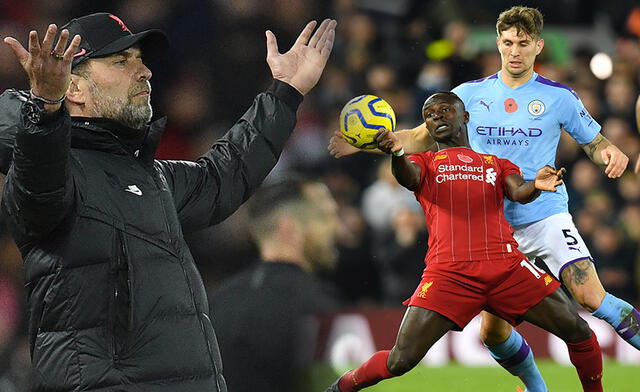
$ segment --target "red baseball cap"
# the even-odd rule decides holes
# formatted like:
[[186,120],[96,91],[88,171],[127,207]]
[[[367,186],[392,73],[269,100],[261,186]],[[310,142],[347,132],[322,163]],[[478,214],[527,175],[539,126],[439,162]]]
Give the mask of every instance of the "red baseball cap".
[[152,58],[165,52],[168,47],[168,39],[164,32],[154,29],[133,33],[118,16],[108,13],[96,13],[73,19],[59,29],[59,33],[64,29],[69,30],[71,40],[77,34],[81,36],[82,40],[72,62],[72,68],[90,58],[105,57],[127,49],[137,44],[140,48],[145,59]]

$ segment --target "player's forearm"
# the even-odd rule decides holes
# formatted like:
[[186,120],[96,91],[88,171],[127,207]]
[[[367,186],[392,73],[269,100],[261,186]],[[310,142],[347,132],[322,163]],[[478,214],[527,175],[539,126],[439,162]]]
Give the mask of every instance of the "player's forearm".
[[406,153],[409,154],[424,152],[429,150],[435,143],[431,137],[424,123],[412,129],[410,129],[397,131],[396,134],[401,142]]
[[596,164],[602,167],[607,166],[603,160],[601,152],[608,146],[613,144],[599,132],[594,139],[594,140],[589,143],[582,146],[583,149],[589,158]]
[[523,204],[529,203],[535,200],[541,193],[540,189],[535,188],[533,181],[527,181],[517,188],[516,195],[517,199],[515,201],[519,202]]
[[[395,133],[402,144],[404,149],[407,154],[413,154],[427,151],[434,147],[435,143],[429,134],[424,123],[415,128],[396,131]],[[354,149],[353,152],[364,151],[368,153],[381,154],[386,154],[378,148],[373,149],[359,150],[354,147],[350,147]]]
[[418,189],[420,178],[420,169],[405,157],[406,155],[399,156],[392,155],[392,172],[399,184],[412,191],[414,191]]
[[519,175],[513,174],[508,176],[505,180],[506,191],[508,199],[512,201],[524,204],[528,203],[534,200],[540,195],[541,191],[535,187],[535,181],[526,181]]

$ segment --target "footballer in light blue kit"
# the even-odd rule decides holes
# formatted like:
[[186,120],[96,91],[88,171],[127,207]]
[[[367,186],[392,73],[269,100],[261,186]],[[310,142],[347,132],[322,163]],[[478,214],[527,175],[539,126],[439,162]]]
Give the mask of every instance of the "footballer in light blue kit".
[[[514,89],[506,85],[499,72],[488,77],[462,84],[452,90],[463,100],[470,115],[468,126],[470,144],[473,150],[481,153],[492,154],[516,163],[521,169],[525,180],[533,179],[538,168],[548,165],[554,167],[558,143],[563,127],[579,144],[584,145],[593,141],[600,131],[601,127],[588,113],[574,91],[568,87],[543,77],[534,72],[530,80]],[[533,202],[527,204],[515,203],[505,199],[505,216],[512,226],[517,227],[539,221],[554,215],[568,212],[568,198],[565,185],[558,187],[558,192],[544,192]],[[588,249],[575,246],[570,249],[563,264],[553,272],[558,276],[561,269],[572,261],[589,256]],[[574,232],[575,228],[567,228]],[[561,233],[561,240],[565,239]]]
[[[557,147],[562,129],[566,130],[581,146],[592,161],[603,168],[606,175],[612,178],[620,177],[628,165],[628,158],[600,133],[600,125],[591,117],[574,91],[568,87],[543,77],[534,72],[535,59],[545,45],[542,37],[543,15],[535,8],[516,6],[501,13],[496,23],[497,37],[496,41],[501,57],[501,71],[483,79],[465,83],[451,90],[462,99],[469,114],[468,133],[471,147],[477,152],[491,154],[508,159],[522,169],[525,180],[532,180],[536,169],[548,164],[554,168]],[[518,249],[530,258],[540,257],[566,286],[578,303],[597,317],[608,322],[625,341],[640,351],[640,313],[628,303],[606,292],[599,279],[590,254],[577,230],[569,213],[566,188],[562,186],[556,193],[546,192],[532,203],[523,205],[505,200],[505,215],[515,230],[514,236],[519,244]],[[548,390],[538,371],[527,343],[509,324],[485,311],[482,315],[481,338],[495,359],[505,368],[522,379],[529,392],[544,392]],[[396,132],[406,153],[422,152],[430,148],[433,143],[424,124],[413,129]],[[336,135],[330,140],[329,151],[337,157],[357,152]]]

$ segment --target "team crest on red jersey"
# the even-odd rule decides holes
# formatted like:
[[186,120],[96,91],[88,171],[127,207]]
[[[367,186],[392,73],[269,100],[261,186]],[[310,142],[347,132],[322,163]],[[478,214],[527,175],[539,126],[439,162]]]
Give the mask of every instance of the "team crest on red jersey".
[[438,161],[439,160],[448,158],[447,154],[439,154],[434,157],[434,161]]
[[429,289],[433,284],[433,281],[425,283],[421,286],[421,288],[420,293],[418,293],[418,297],[422,298],[426,298],[427,293]]
[[461,153],[460,152],[457,156],[457,158],[461,161],[466,163],[470,163],[473,162],[473,158],[470,157]]
[[493,156],[485,155],[483,155],[484,162],[487,164],[494,164],[494,161]]

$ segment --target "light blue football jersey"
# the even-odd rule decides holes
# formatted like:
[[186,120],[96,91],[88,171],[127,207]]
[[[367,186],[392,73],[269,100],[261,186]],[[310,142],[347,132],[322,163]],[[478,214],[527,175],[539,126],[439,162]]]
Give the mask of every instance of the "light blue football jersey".
[[[470,146],[477,152],[491,154],[508,159],[521,168],[525,180],[534,180],[536,171],[546,165],[555,167],[556,151],[563,127],[579,144],[586,144],[592,141],[602,128],[587,112],[578,96],[571,88],[543,77],[535,73],[528,82],[514,89],[510,88],[502,81],[499,72],[485,78],[461,84],[452,90],[462,99],[470,116],[468,131]],[[514,227],[537,221],[558,213],[568,212],[568,196],[564,184],[555,192],[544,192],[533,202],[525,204],[505,200],[505,216]]]

